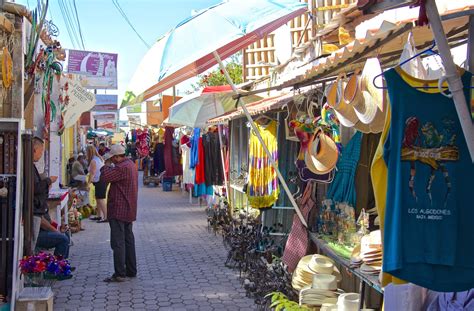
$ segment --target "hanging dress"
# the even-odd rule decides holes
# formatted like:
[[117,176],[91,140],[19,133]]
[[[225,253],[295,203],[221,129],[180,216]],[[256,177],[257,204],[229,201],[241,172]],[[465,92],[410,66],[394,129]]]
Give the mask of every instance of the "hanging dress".
[[168,177],[172,177],[176,175],[175,172],[175,165],[173,157],[173,138],[174,128],[170,127],[166,127],[165,130],[165,139],[164,152],[165,172],[166,170],[165,176]]
[[[254,208],[267,208],[272,206],[277,201],[279,194],[279,188],[277,174],[256,135],[252,130],[250,134],[249,157],[249,177],[247,194],[250,205]],[[259,131],[275,162],[278,164],[277,129],[277,124],[274,120],[265,125],[256,124]]]
[[207,186],[218,185],[223,185],[223,171],[221,155],[219,138],[217,133],[210,132],[202,136],[204,150],[206,162],[205,169],[205,181]]
[[195,168],[195,185],[194,190],[196,196],[213,195],[213,186],[206,186],[205,179],[205,158],[204,149],[201,136],[198,139],[197,147],[198,155],[198,159],[197,164]]
[[184,184],[194,184],[194,182],[195,174],[194,169],[190,168],[191,151],[191,147],[190,139],[188,136],[184,135],[181,139],[180,145],[182,156],[183,181]]
[[155,174],[161,174],[164,170],[165,172],[164,153],[164,144],[162,143],[157,143],[155,147],[153,158],[154,164],[154,170]]

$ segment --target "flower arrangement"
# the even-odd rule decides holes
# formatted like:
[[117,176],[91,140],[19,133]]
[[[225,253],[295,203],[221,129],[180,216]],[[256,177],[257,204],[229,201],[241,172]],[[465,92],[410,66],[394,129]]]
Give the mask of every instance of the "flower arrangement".
[[26,282],[26,286],[40,286],[44,285],[44,280],[62,280],[72,278],[72,273],[71,266],[68,260],[65,259],[60,256],[56,256],[43,252],[36,255],[26,256],[20,260],[19,266],[22,274],[25,275]]

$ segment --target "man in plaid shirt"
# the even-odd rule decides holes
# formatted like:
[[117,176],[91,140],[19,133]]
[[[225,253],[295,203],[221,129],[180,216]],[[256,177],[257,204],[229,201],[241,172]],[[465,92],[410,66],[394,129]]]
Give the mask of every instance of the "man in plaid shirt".
[[112,146],[109,153],[104,156],[109,159],[101,170],[101,182],[110,183],[110,187],[107,200],[108,218],[111,231],[111,247],[113,251],[114,263],[114,274],[103,281],[107,282],[121,282],[125,281],[125,277],[136,277],[137,271],[134,235],[132,229],[132,224],[136,220],[137,208],[138,180],[138,173],[135,164],[129,159],[125,157],[125,148],[118,144]]

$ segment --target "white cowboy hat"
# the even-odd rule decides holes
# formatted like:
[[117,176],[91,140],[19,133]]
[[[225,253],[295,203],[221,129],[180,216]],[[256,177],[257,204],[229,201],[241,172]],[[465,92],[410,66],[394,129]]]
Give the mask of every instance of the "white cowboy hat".
[[[309,269],[315,273],[324,274],[332,274],[334,269],[334,263],[327,258],[323,257],[319,257],[313,256],[309,264],[308,265]],[[313,280],[314,282],[314,277]]]
[[341,294],[338,299],[337,306],[338,304],[338,311],[358,311],[359,309],[360,295],[356,293],[344,293],[346,294]]

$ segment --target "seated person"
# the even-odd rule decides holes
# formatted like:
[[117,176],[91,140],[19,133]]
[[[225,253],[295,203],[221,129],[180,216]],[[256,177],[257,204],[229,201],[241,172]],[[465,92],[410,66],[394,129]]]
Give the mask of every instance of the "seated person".
[[86,185],[86,173],[85,173],[83,165],[84,155],[80,154],[75,161],[72,166],[71,171],[71,181],[70,185],[75,187],[79,187],[84,188]]
[[37,248],[42,249],[40,248],[49,249],[54,248],[54,255],[63,257],[67,259],[69,256],[69,251],[70,239],[67,233],[65,232],[69,229],[67,225],[63,225],[58,229],[52,225],[51,219],[48,212],[41,217],[41,223],[40,230],[37,241],[36,246]]

